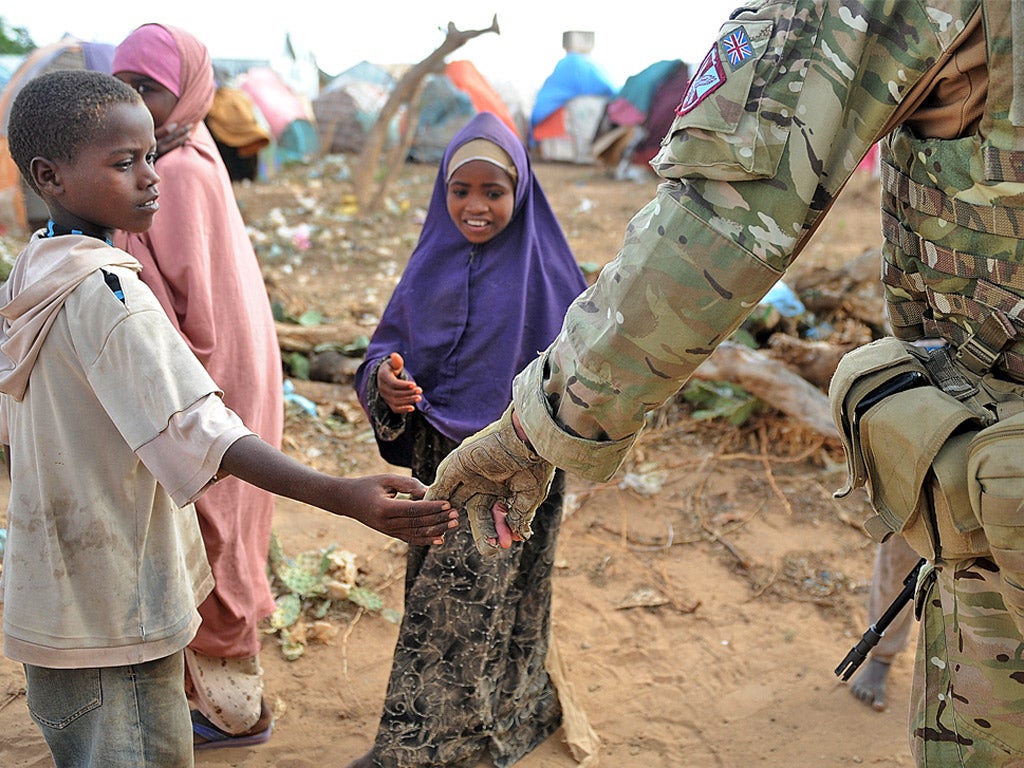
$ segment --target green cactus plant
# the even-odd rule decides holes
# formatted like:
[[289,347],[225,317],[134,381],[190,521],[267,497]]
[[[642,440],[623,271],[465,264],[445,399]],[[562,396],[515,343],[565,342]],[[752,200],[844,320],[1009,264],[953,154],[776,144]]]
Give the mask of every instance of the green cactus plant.
[[286,554],[276,534],[272,532],[268,560],[268,575],[275,593],[276,608],[269,621],[269,632],[277,636],[283,656],[290,661],[303,655],[307,642],[305,620],[324,620],[331,608],[342,602],[348,602],[371,614],[379,615],[396,624],[400,619],[400,612],[384,607],[383,598],[373,590],[357,584],[358,570],[354,554],[338,549],[335,544],[320,550],[303,552],[292,558]]

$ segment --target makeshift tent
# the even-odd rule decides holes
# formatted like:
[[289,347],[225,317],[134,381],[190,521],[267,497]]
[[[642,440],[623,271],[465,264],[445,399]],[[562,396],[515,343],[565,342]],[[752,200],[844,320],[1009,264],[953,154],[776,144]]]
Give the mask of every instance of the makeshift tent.
[[319,138],[315,124],[316,120],[310,101],[293,90],[277,72],[268,67],[256,67],[238,76],[236,86],[249,95],[266,120],[274,139],[273,150],[273,163],[283,163],[306,160],[319,152]]
[[86,42],[71,36],[66,36],[59,41],[36,49],[29,53],[10,77],[0,93],[0,230],[9,229],[25,230],[31,225],[48,217],[42,202],[23,182],[8,149],[7,130],[10,110],[16,95],[27,82],[44,73],[60,69],[86,69],[110,73],[113,57],[114,45]]
[[556,65],[537,93],[530,119],[530,144],[542,159],[583,163],[593,163],[593,142],[606,105],[615,94],[616,89],[603,69],[586,53],[569,51]]
[[680,61],[675,69],[671,70],[658,86],[651,101],[644,124],[646,135],[634,148],[633,162],[648,164],[659,151],[662,140],[670,129],[675,119],[677,109],[690,79],[690,67],[685,63]]
[[410,151],[410,159],[420,162],[437,163],[442,159],[445,149],[455,135],[473,116],[482,111],[492,112],[517,134],[521,135],[516,120],[498,93],[481,74],[471,62],[463,60],[448,63],[441,75],[427,75],[420,101],[420,114],[414,139]]
[[[360,153],[364,147],[367,135],[374,124],[395,83],[394,78],[383,68],[369,62],[363,61],[346,70],[333,79],[312,102],[321,147],[327,153]],[[387,145],[393,146],[397,143],[400,117],[396,117],[389,129]]]
[[659,150],[661,140],[670,128],[675,116],[675,111],[689,79],[689,68],[682,60],[674,59],[653,63],[640,72],[628,78],[614,98],[607,104],[594,145],[594,153],[606,166],[618,166],[618,175],[627,175],[627,165],[646,166]]
[[410,159],[417,162],[438,163],[442,159],[445,149],[455,135],[477,113],[468,94],[458,89],[450,78],[442,74],[426,75],[420,98],[420,111],[414,138],[409,153]]
[[476,112],[491,112],[509,127],[514,132],[519,136],[519,128],[511,112],[499,94],[469,60],[456,60],[448,63],[445,68],[445,73],[457,88],[468,95]]
[[513,118],[516,128],[516,132],[524,141],[529,134],[529,115],[532,102],[532,94],[528,97],[519,85],[507,80],[494,80],[491,85],[501,98]]

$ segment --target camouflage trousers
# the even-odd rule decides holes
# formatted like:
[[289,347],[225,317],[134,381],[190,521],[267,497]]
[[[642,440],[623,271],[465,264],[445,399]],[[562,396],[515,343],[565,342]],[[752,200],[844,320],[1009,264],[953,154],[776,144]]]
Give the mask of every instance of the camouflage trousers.
[[922,613],[911,703],[911,748],[918,766],[930,768],[1024,768],[1024,641],[1005,607],[1000,591],[1000,571],[988,557],[949,563],[940,562],[922,569],[917,600]]

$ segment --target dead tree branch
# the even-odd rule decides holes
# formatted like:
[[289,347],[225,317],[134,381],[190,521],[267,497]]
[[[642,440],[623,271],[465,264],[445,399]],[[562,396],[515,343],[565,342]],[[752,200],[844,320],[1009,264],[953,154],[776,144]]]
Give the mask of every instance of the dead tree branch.
[[[365,213],[373,211],[383,198],[388,184],[394,179],[405,160],[416,130],[420,108],[419,103],[425,79],[428,75],[443,71],[446,57],[472,39],[488,32],[500,33],[496,14],[489,28],[478,30],[458,31],[453,22],[449,22],[445,39],[439,47],[423,60],[409,69],[399,80],[390,94],[368,135],[353,174],[354,191],[360,210]],[[390,123],[404,105],[407,110],[406,118],[399,143],[406,151],[393,153],[388,162],[390,166],[383,171],[381,183],[374,189],[374,181],[378,176],[378,165],[385,146]]]

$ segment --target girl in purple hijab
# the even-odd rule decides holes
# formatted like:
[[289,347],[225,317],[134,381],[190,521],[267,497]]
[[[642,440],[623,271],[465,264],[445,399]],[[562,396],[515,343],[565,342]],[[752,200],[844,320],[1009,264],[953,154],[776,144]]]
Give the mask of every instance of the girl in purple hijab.
[[[479,113],[453,138],[442,159],[420,240],[374,334],[354,384],[372,424],[381,454],[390,463],[408,467],[421,482],[432,483],[440,461],[462,440],[498,418],[510,402],[512,378],[559,334],[564,311],[587,284],[531,167],[522,141],[491,113]],[[448,532],[442,546],[409,548],[404,613],[380,725],[373,748],[349,767],[475,766],[486,750],[499,768],[516,762],[560,727],[562,708],[544,665],[550,634],[551,577],[565,481],[560,471],[534,521],[535,531],[527,545],[483,557],[476,548],[469,525]]]

